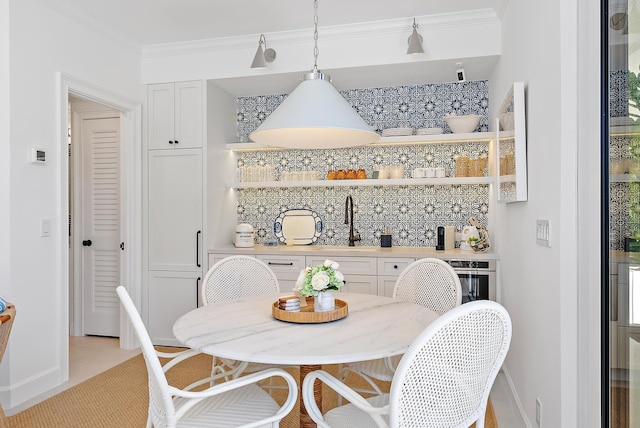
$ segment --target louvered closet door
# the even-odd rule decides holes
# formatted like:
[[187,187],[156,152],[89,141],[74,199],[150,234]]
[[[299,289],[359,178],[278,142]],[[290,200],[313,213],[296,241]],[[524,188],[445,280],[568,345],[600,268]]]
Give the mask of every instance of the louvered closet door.
[[83,119],[82,168],[82,216],[82,241],[91,240],[91,246],[83,245],[83,275],[84,335],[119,336],[119,301],[114,289],[120,284],[120,192],[119,145],[120,137],[118,118],[110,119]]

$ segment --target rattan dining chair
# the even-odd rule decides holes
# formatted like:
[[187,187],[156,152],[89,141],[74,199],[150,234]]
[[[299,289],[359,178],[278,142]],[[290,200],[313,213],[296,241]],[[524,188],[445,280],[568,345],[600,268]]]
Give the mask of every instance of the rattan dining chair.
[[[254,257],[241,255],[235,255],[223,259],[214,264],[207,273],[202,284],[201,295],[203,304],[205,305],[252,296],[277,294],[281,291],[276,275],[269,266],[262,261]],[[212,373],[223,370],[230,377],[236,378],[243,374],[262,370],[272,367],[284,367],[282,366],[244,362],[218,357],[214,360]],[[280,387],[271,384],[264,387],[268,388],[279,389]]]
[[[16,313],[16,309],[14,305],[8,302],[5,309],[0,315],[0,361],[1,361],[5,353],[12,328]],[[8,425],[4,411],[0,404],[0,428],[8,427]]]
[[[225,375],[219,373],[211,379],[200,380],[181,390],[169,385],[165,373],[166,369],[162,366],[146,329],[133,302],[124,287],[118,286],[116,291],[138,337],[148,372],[149,396],[149,413],[147,427],[163,428],[186,427],[225,427],[238,426],[249,427],[266,426],[277,427],[279,423],[292,409],[296,402],[298,391],[295,379],[286,371],[279,369],[270,369],[220,383],[214,383]],[[285,380],[289,390],[284,404],[280,406],[270,395],[257,385],[257,382],[274,377],[279,377]],[[211,381],[214,385],[202,391],[192,391],[193,387]]]
[[[390,393],[375,396],[365,399],[357,392],[325,371],[320,370],[307,375],[301,389],[304,404],[310,417],[322,428],[404,427],[441,428],[466,428],[475,422],[477,428],[483,428],[489,393],[509,349],[512,331],[510,318],[505,308],[493,301],[483,300],[461,305],[440,316],[419,335],[402,358],[392,379]],[[316,379],[323,382],[349,401],[347,405],[334,408],[323,415],[315,402],[313,390]]]
[[[412,263],[403,270],[396,281],[392,297],[424,306],[436,312],[440,315],[461,304],[462,300],[462,289],[458,275],[448,263],[436,258],[423,258]],[[361,388],[357,390],[362,393],[381,394],[382,391],[375,380],[391,382],[396,367],[402,356],[400,355],[395,357],[351,363],[340,367],[340,379],[345,380],[349,373],[353,373],[361,377],[370,385],[371,389]]]

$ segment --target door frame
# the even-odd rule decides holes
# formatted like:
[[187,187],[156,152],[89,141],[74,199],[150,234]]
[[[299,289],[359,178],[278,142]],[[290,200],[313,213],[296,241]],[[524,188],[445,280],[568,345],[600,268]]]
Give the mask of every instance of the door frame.
[[[59,327],[61,368],[64,380],[68,378],[69,294],[69,267],[68,224],[69,208],[68,175],[69,171],[68,152],[68,131],[69,117],[68,100],[70,95],[100,104],[120,112],[121,149],[122,207],[121,235],[125,244],[125,250],[121,260],[122,276],[124,284],[137,307],[141,307],[142,273],[142,110],[142,104],[63,73],[57,73],[58,93],[58,170],[59,170],[57,187],[59,220],[56,234],[59,258],[60,277],[58,281],[60,304],[60,322]],[[134,332],[127,320],[126,314],[120,310],[120,348],[131,349],[137,345]]]

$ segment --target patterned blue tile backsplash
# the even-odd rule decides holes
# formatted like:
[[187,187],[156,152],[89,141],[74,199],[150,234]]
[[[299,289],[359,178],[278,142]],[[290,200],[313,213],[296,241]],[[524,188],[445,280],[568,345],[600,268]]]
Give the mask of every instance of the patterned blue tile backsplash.
[[[275,188],[238,189],[237,221],[252,224],[256,231],[256,242],[260,244],[273,235],[274,221],[283,210],[299,208],[312,209],[318,213],[323,223],[323,230],[317,245],[348,245],[349,226],[345,224],[345,201],[348,194],[353,197],[355,228],[363,240],[356,245],[375,246],[380,244],[379,236],[385,230],[392,232],[393,246],[435,246],[437,226],[454,225],[459,232],[473,215],[482,225],[487,226],[489,211],[489,185],[405,185],[399,186]],[[370,125],[380,132],[385,128],[402,127],[420,128],[440,127],[450,133],[443,116],[448,113],[482,115],[478,131],[488,131],[488,81],[473,82],[346,90],[340,92]],[[318,171],[320,179],[324,179],[329,169],[364,169],[370,178],[376,165],[403,165],[406,179],[415,167],[444,167],[448,177],[455,176],[455,157],[461,154],[473,157],[488,156],[488,143],[461,142],[456,143],[395,146],[380,146],[325,150],[285,150],[240,152],[236,153],[238,166],[274,166],[277,180],[284,171]],[[284,99],[285,95],[238,98],[237,131],[241,141],[261,123]]]
[[[422,128],[439,127],[450,133],[444,119],[445,115],[453,113],[458,115],[475,114],[482,116],[478,130],[484,132],[489,130],[488,122],[489,94],[488,81],[472,81],[461,83],[449,83],[345,90],[340,92],[344,97],[369,125],[379,132],[386,128],[409,127],[416,129]],[[248,135],[259,126],[266,117],[286,98],[286,94],[265,96],[241,97],[237,98],[237,130],[239,141],[248,141]]]

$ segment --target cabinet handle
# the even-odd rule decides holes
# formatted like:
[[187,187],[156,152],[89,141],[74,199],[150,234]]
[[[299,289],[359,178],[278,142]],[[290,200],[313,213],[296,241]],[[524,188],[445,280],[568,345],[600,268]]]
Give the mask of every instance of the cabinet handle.
[[283,266],[293,266],[293,262],[286,263],[282,262],[268,262],[268,265]]
[[196,265],[197,267],[201,267],[200,261],[199,250],[199,240],[201,232],[199,229],[196,234]]
[[202,277],[197,277],[196,282],[196,308],[198,305],[199,291],[199,285],[201,278]]

